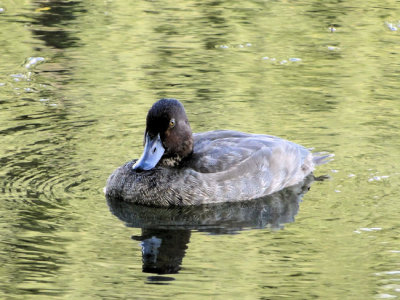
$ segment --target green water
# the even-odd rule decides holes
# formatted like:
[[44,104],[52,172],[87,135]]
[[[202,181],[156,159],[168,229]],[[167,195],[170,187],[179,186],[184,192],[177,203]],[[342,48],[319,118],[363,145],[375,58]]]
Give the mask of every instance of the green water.
[[[400,297],[400,88],[400,7],[398,1],[197,1],[5,1],[0,3],[0,298],[5,299],[307,299],[368,299]],[[179,98],[185,106],[193,131],[228,129],[277,135],[317,150],[335,153],[335,160],[317,170],[315,175],[330,175],[330,180],[314,182],[298,208],[277,223],[264,225],[223,223],[218,226],[147,229],[111,213],[103,194],[106,178],[117,166],[141,154],[146,112],[152,103],[162,97]],[[161,241],[165,257],[174,259],[175,271],[165,275],[144,272],[146,243]],[[129,209],[124,211],[126,218],[133,217]]]

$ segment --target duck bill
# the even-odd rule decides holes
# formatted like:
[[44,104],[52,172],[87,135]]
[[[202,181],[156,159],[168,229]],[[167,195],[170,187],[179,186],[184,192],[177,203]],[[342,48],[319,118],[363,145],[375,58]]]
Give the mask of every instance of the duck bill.
[[164,153],[165,149],[162,144],[161,139],[159,133],[156,137],[151,138],[148,133],[146,133],[144,150],[142,155],[136,163],[131,167],[135,170],[149,170],[155,167],[160,160]]

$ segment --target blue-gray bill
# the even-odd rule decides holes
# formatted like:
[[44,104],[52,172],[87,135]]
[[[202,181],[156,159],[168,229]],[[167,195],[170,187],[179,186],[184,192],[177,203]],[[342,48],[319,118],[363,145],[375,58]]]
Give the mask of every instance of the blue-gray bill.
[[163,155],[165,150],[162,144],[161,139],[159,133],[156,137],[151,138],[148,133],[146,133],[144,150],[142,155],[139,159],[133,166],[132,168],[139,171],[142,170],[149,170],[155,167]]

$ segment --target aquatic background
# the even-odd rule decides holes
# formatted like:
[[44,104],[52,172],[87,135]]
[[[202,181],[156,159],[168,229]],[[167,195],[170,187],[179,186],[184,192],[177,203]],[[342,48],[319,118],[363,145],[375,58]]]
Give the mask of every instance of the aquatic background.
[[[40,1],[2,0],[0,7],[0,299],[169,299],[281,299],[367,299],[400,297],[400,5],[399,1],[161,1]],[[194,132],[227,129],[276,135],[317,150],[335,153],[334,161],[317,169],[316,176],[329,175],[330,179],[313,183],[300,204],[294,201],[271,222],[270,215],[259,217],[264,223],[253,224],[254,217],[239,225],[232,221],[195,227],[193,219],[183,220],[181,226],[148,228],[132,217],[139,211],[132,207],[110,208],[104,197],[103,188],[108,175],[121,164],[141,154],[146,113],[152,103],[162,97],[173,97],[183,101]],[[146,268],[148,260],[161,259],[162,255],[175,261],[169,275]],[[192,214],[184,211],[144,212],[152,221]],[[222,207],[221,213],[229,211],[252,216],[253,208]],[[213,209],[199,212],[207,220],[215,218]],[[256,205],[267,210],[276,198]]]

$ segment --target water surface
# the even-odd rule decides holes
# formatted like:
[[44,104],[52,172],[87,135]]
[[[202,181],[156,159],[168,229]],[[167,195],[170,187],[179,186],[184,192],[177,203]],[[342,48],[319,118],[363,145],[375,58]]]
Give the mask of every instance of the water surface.
[[[400,297],[400,196],[399,59],[400,9],[397,1],[288,1],[180,1],[176,2],[140,1],[130,4],[123,1],[2,1],[0,5],[0,185],[0,299],[124,299],[128,298],[221,299],[277,299],[282,298],[363,299]],[[146,113],[152,103],[163,96],[179,98],[185,106],[193,131],[228,129],[276,135],[317,150],[335,153],[335,160],[315,171],[317,176],[329,175],[329,180],[312,182],[310,191],[291,201],[273,198],[234,207],[156,212],[107,203],[102,191],[108,176],[117,166],[141,154]],[[162,221],[164,217],[178,222],[171,225]]]

